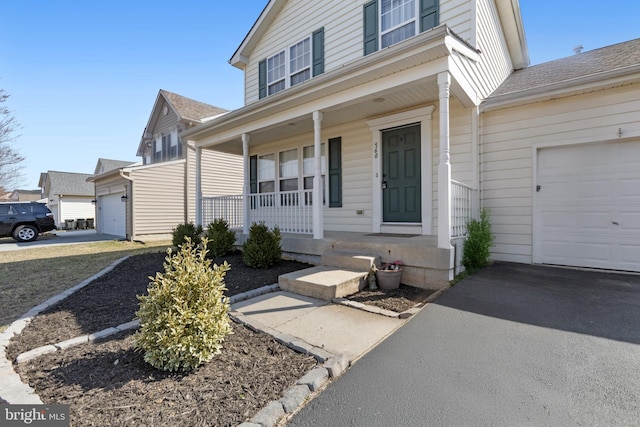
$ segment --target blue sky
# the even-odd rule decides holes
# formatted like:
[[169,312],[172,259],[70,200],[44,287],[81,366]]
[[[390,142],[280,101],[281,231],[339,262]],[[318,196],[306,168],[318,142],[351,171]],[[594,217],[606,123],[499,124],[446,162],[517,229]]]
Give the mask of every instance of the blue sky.
[[[223,108],[234,109],[243,106],[243,77],[241,71],[229,65],[228,61],[266,4],[266,0],[237,0],[228,4],[217,0],[184,0],[180,2],[160,0],[111,0],[106,2],[61,0],[49,1],[22,0],[0,2],[2,36],[0,40],[0,86],[11,95],[6,105],[21,124],[20,137],[14,145],[25,158],[21,188],[36,190],[40,173],[49,170],[92,173],[98,158],[137,161],[136,150],[159,89],[164,89]],[[532,65],[571,55],[574,46],[581,44],[588,50],[640,37],[640,2],[614,2],[538,0],[520,0]]]

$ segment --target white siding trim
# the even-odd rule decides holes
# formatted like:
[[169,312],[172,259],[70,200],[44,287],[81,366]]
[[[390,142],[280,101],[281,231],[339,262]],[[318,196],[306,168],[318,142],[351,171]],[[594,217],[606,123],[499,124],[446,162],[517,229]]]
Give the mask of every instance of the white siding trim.
[[372,120],[366,122],[370,129],[372,142],[371,149],[373,153],[372,170],[373,232],[380,232],[382,224],[382,193],[381,184],[382,158],[380,154],[382,149],[381,132],[385,129],[401,126],[413,123],[419,123],[421,127],[421,162],[422,210],[422,235],[431,235],[432,199],[430,192],[432,188],[431,154],[432,140],[432,116],[435,106],[429,106],[409,111],[395,114]]

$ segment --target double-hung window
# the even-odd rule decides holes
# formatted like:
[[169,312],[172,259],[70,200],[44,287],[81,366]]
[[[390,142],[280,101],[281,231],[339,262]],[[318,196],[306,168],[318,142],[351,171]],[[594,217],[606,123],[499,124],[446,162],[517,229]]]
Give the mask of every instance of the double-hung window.
[[289,57],[290,71],[290,86],[294,86],[311,78],[311,39],[309,37],[290,47],[289,51],[290,53]]
[[417,13],[416,0],[381,0],[381,43],[382,49],[416,35],[416,17]]
[[308,36],[274,55],[259,62],[258,67],[259,91],[259,99],[269,96],[306,81],[324,72],[324,29],[320,28]]
[[258,156],[258,189],[259,193],[271,193],[275,191],[275,154],[267,154],[269,155]]
[[372,0],[363,6],[363,30],[364,54],[367,55],[405,40],[439,25],[439,0]]
[[[309,190],[313,189],[313,181],[315,173],[315,167],[314,146],[307,146],[303,148],[303,185],[305,190]],[[324,205],[326,201],[324,181],[325,183],[326,167],[326,162],[325,145],[323,142],[321,145],[321,190]],[[305,202],[310,205],[311,198]]]
[[267,59],[267,80],[268,94],[271,95],[285,89],[286,62],[285,61],[285,52],[283,51]]

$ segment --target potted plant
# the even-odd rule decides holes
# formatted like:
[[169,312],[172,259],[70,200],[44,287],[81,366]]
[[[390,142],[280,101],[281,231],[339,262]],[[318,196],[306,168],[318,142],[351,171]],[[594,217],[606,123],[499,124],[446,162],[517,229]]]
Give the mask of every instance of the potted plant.
[[388,290],[397,289],[400,285],[402,274],[402,263],[399,259],[391,263],[383,263],[381,267],[376,269],[375,273],[377,285],[380,289],[384,290]]

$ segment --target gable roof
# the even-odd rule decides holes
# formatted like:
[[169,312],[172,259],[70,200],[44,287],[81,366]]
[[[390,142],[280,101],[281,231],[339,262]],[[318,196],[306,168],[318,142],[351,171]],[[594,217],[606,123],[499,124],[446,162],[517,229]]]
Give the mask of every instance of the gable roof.
[[588,77],[601,77],[607,73],[618,72],[622,73],[631,72],[638,72],[634,68],[640,67],[640,38],[629,41],[589,51],[515,71],[492,93],[488,100],[532,91],[538,89],[550,88],[563,84],[568,85],[579,82]]
[[[529,55],[520,8],[519,0],[496,0],[496,4],[498,11],[501,25],[506,37],[506,41],[511,58],[515,68],[519,69],[529,65]],[[242,70],[247,66],[249,58],[255,47],[282,10],[287,2],[287,0],[269,0],[257,19],[245,37],[228,62],[233,66]]]
[[153,129],[161,114],[161,108],[165,103],[171,108],[178,118],[178,122],[184,122],[194,124],[203,123],[209,119],[229,112],[228,110],[198,101],[161,89],[158,94],[148,121],[140,141],[136,155],[143,156],[145,148],[146,142],[152,139],[151,130]]
[[99,158],[94,171],[94,174],[99,174],[113,170],[118,169],[134,164],[136,162]]
[[58,195],[73,196],[93,196],[95,193],[95,189],[94,184],[86,181],[91,174],[51,171],[46,172],[48,173],[41,174],[40,186],[47,185],[48,183],[48,188],[53,189],[54,194]]
[[174,110],[181,120],[190,120],[199,122],[205,119],[219,115],[229,111],[228,110],[198,101],[161,89],[160,93]]

